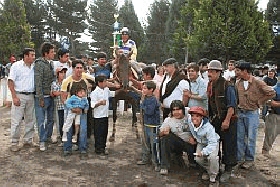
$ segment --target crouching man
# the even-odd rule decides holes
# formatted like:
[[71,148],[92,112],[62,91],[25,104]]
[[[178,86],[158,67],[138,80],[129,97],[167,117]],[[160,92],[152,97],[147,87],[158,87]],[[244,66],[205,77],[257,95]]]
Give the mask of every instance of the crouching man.
[[202,178],[204,180],[210,180],[211,185],[216,182],[216,177],[218,173],[219,169],[219,159],[218,155],[219,145],[219,135],[215,131],[214,127],[210,123],[207,117],[206,111],[201,107],[194,106],[188,111],[191,116],[188,120],[190,130],[193,137],[189,138],[189,143],[193,144],[197,144],[196,153],[194,153],[196,157],[195,158],[196,162],[207,171],[203,173]]

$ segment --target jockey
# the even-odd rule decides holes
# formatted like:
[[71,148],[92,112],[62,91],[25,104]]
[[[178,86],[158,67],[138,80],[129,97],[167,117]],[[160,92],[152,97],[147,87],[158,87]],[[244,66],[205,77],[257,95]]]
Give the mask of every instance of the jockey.
[[[118,45],[119,51],[121,50],[124,54],[128,54],[131,53],[129,59],[133,61],[136,61],[137,53],[136,43],[132,40],[128,38],[130,37],[129,35],[129,31],[127,27],[123,27],[123,29],[121,31],[122,36],[122,40],[120,41],[118,41],[119,47]],[[115,51],[114,53],[114,57],[116,57]]]

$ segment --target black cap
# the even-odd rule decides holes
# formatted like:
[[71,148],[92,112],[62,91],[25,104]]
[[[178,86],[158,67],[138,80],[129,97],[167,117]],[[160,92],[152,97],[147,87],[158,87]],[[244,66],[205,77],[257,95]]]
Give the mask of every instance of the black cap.
[[243,60],[240,60],[235,63],[235,68],[242,69],[251,69],[251,65],[250,62],[247,62]]
[[177,62],[175,58],[168,58],[170,59],[166,59],[162,64],[164,66],[168,64],[173,64]]

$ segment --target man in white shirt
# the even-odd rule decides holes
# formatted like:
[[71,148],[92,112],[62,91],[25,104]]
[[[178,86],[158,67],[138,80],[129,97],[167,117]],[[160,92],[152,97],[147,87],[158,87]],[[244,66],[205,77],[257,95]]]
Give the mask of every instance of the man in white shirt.
[[11,136],[12,142],[11,151],[15,152],[20,150],[19,144],[20,136],[20,124],[24,116],[25,128],[23,139],[23,146],[33,146],[34,128],[36,121],[35,115],[34,100],[34,93],[35,89],[34,82],[34,68],[35,50],[30,48],[25,48],[23,51],[23,60],[15,62],[11,68],[10,75],[8,78],[8,85],[12,96],[13,102],[11,110]]
[[169,58],[164,61],[163,64],[166,73],[165,75],[162,83],[160,89],[160,102],[162,103],[163,113],[163,118],[164,120],[168,116],[171,111],[170,110],[170,105],[173,100],[179,100],[183,101],[184,105],[186,106],[188,102],[189,83],[188,81],[184,79],[184,75],[179,74],[178,66],[179,66],[177,61],[173,58]]
[[[59,61],[55,61],[53,62],[54,70],[55,70],[59,67],[63,67],[67,68],[66,75],[67,78],[68,76],[72,75],[72,67],[70,67],[68,63],[69,59],[69,50],[67,49],[59,48],[57,52],[58,57]],[[56,76],[56,71],[54,71],[54,75]]]
[[235,60],[229,60],[228,63],[228,68],[229,69],[225,70],[223,77],[228,81],[231,81],[234,77],[235,79],[235,65],[234,67],[235,63]]
[[209,80],[208,77],[208,65],[210,62],[210,60],[206,58],[203,58],[199,60],[198,63],[199,67],[200,75],[205,81],[207,84]]

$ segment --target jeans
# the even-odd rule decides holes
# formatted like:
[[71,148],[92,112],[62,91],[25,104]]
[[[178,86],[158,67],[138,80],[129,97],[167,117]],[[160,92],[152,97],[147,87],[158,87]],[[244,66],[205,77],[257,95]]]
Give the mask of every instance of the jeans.
[[[80,124],[79,135],[79,139],[78,143],[79,149],[80,152],[88,150],[87,149],[87,114],[82,113],[81,115],[80,113]],[[73,131],[73,127],[72,125],[67,133],[67,142],[64,142],[63,147],[63,151],[67,151],[71,152],[72,150],[72,141]]]
[[[157,142],[156,138],[157,134],[156,131],[158,127],[152,127],[144,126],[144,132],[145,140],[143,140],[142,145],[142,161],[147,162],[148,162],[150,158],[155,166],[156,165],[159,164],[159,158],[160,160],[158,153],[159,155],[160,150],[159,149],[159,142]],[[158,149],[157,151],[157,147],[158,145]],[[159,132],[159,129],[158,130]]]
[[237,127],[237,161],[248,161],[254,161],[255,157],[256,147],[256,141],[259,123],[259,114],[258,110],[251,111],[245,110],[238,110],[237,112],[238,116]]
[[[35,111],[36,117],[39,133],[39,141],[42,142],[46,142],[49,137],[50,139],[53,133],[54,115],[53,117],[54,111],[54,101],[52,97],[44,97],[44,107],[41,107],[39,102],[39,98],[37,97],[35,97]],[[46,121],[45,123],[45,115],[47,116]]]

